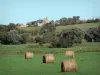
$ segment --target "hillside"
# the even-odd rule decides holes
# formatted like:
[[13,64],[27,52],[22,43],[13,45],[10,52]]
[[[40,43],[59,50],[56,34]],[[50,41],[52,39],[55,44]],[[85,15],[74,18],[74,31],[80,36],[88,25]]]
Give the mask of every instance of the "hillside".
[[[84,24],[77,24],[73,25],[61,26],[57,26],[56,28],[56,32],[59,32],[65,29],[67,29],[75,27],[79,28],[84,31],[85,31],[90,28],[94,27],[98,27],[100,24],[100,23],[86,23]],[[41,28],[39,27],[24,27],[20,29],[23,30],[30,32],[36,30],[34,29],[39,30]]]
[[59,26],[56,28],[56,32],[59,32],[63,30],[63,29],[67,29],[75,27],[79,28],[83,31],[85,31],[90,28],[94,27],[98,27],[100,24],[100,23],[86,23],[84,24],[78,24],[65,26]]

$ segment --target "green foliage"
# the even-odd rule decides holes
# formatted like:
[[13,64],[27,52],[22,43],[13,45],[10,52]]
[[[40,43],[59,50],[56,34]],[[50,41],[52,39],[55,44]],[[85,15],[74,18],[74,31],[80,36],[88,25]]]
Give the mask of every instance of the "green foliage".
[[63,25],[67,25],[67,21],[68,21],[66,17],[64,17],[60,19],[60,24]]
[[7,37],[7,32],[5,31],[0,31],[0,38],[1,44],[8,44]]
[[84,38],[85,38],[87,42],[100,42],[100,31],[99,27],[97,28],[92,28],[88,29],[86,33],[85,34]]
[[33,40],[32,36],[28,33],[24,33],[21,35],[23,39],[23,43],[33,42]]
[[39,34],[39,29],[34,29],[32,32],[32,36],[35,36]]
[[95,23],[93,22],[97,23],[95,22],[100,22],[100,18],[94,18],[96,19],[92,18],[94,19],[89,19],[85,22],[90,23]]
[[49,33],[44,33],[43,35],[43,39],[42,39],[44,43],[49,43],[53,40],[54,36],[54,33],[52,32],[47,32]]
[[100,26],[99,24],[98,29],[100,32]]
[[51,48],[52,47],[50,43],[46,43],[41,46],[44,48]]
[[[52,44],[53,47],[57,47],[66,48],[74,46],[72,45],[74,44],[81,43],[83,38],[83,33],[80,29],[76,28],[73,28],[68,30],[64,30],[59,34],[61,35],[56,36],[57,38],[54,38],[51,44]],[[58,37],[60,39],[57,39]]]
[[53,47],[58,47],[59,49],[60,44],[59,40],[60,42],[60,37],[59,39],[60,36],[58,32],[57,36],[56,34],[53,39],[50,43],[52,46]]
[[53,40],[55,33],[54,33],[56,28],[54,27],[56,26],[49,24],[45,24],[47,25],[43,25],[40,29],[40,33],[42,36],[43,43],[49,43]]
[[60,24],[63,25],[69,25],[74,24],[78,24],[78,23],[80,16],[73,16],[72,18],[68,18],[64,17],[60,19]]
[[10,30],[7,34],[7,40],[8,40],[10,44],[20,44],[23,39],[22,40],[21,34],[20,36],[17,30]]
[[8,27],[7,25],[8,31],[12,30],[17,29],[15,24],[13,23],[9,23]]
[[43,34],[49,32],[53,32],[57,29],[56,28],[54,25],[48,24],[43,25],[40,29],[40,34]]
[[35,43],[39,43],[41,45],[43,42],[42,37],[38,35],[36,37],[35,35],[34,41]]

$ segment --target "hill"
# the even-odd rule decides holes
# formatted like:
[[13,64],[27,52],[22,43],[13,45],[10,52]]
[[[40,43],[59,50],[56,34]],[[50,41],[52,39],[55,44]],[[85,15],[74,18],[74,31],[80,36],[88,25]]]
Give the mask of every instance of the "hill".
[[[56,28],[56,32],[60,32],[65,29],[69,29],[75,27],[79,28],[84,31],[85,31],[90,28],[94,27],[98,27],[100,24],[100,23],[86,23],[84,24],[77,24],[73,25],[61,26],[57,26]],[[21,30],[25,30],[26,31],[31,32],[35,30],[39,30],[41,28],[39,27],[25,27],[21,28]]]

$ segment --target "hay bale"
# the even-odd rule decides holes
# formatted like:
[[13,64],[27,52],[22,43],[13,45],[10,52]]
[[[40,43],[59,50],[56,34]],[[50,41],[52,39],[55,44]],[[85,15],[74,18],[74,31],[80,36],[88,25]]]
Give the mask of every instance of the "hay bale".
[[55,59],[54,55],[52,54],[45,54],[43,57],[43,63],[47,63],[45,64],[50,63],[54,63]]
[[61,62],[61,71],[64,72],[76,72],[77,70],[77,65],[75,60],[73,59],[71,60],[65,60]]
[[33,52],[26,52],[25,55],[25,59],[32,59],[33,57]]
[[74,57],[75,54],[74,51],[66,51],[66,56],[70,57]]

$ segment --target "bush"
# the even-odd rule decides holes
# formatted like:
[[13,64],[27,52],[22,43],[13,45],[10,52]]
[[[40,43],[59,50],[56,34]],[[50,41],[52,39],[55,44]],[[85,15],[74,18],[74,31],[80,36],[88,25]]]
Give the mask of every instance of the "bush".
[[19,34],[17,30],[9,30],[11,31],[7,32],[7,39],[10,44],[21,44],[23,39],[22,38],[20,34]]
[[45,24],[47,25],[43,25],[40,29],[40,34],[42,37],[42,42],[45,43],[50,43],[53,39],[55,35],[55,32],[54,34],[56,27],[55,26],[50,24]]
[[74,44],[81,43],[83,38],[83,33],[80,29],[76,28],[72,28],[74,29],[64,30],[59,34],[61,35],[55,36],[55,37],[52,41],[51,43],[53,47],[57,47],[64,48],[72,47],[73,45]]
[[23,43],[29,43],[27,42],[31,43],[35,41],[34,40],[33,36],[30,36],[32,35],[28,33],[24,33],[21,35],[23,39]]
[[43,44],[42,47],[47,48],[51,48],[51,44],[49,43],[45,43],[47,44]]
[[40,34],[43,34],[49,32],[53,32],[57,29],[56,28],[55,26],[50,24],[45,24],[47,25],[43,25],[40,29]]
[[7,39],[7,32],[5,31],[0,31],[0,38],[1,44],[8,44],[9,43]]
[[97,28],[89,28],[86,32],[84,38],[85,38],[87,42],[100,42],[100,31],[99,27]]
[[39,35],[38,35],[34,37],[34,41],[35,43],[39,43],[41,45],[43,42],[42,37]]

